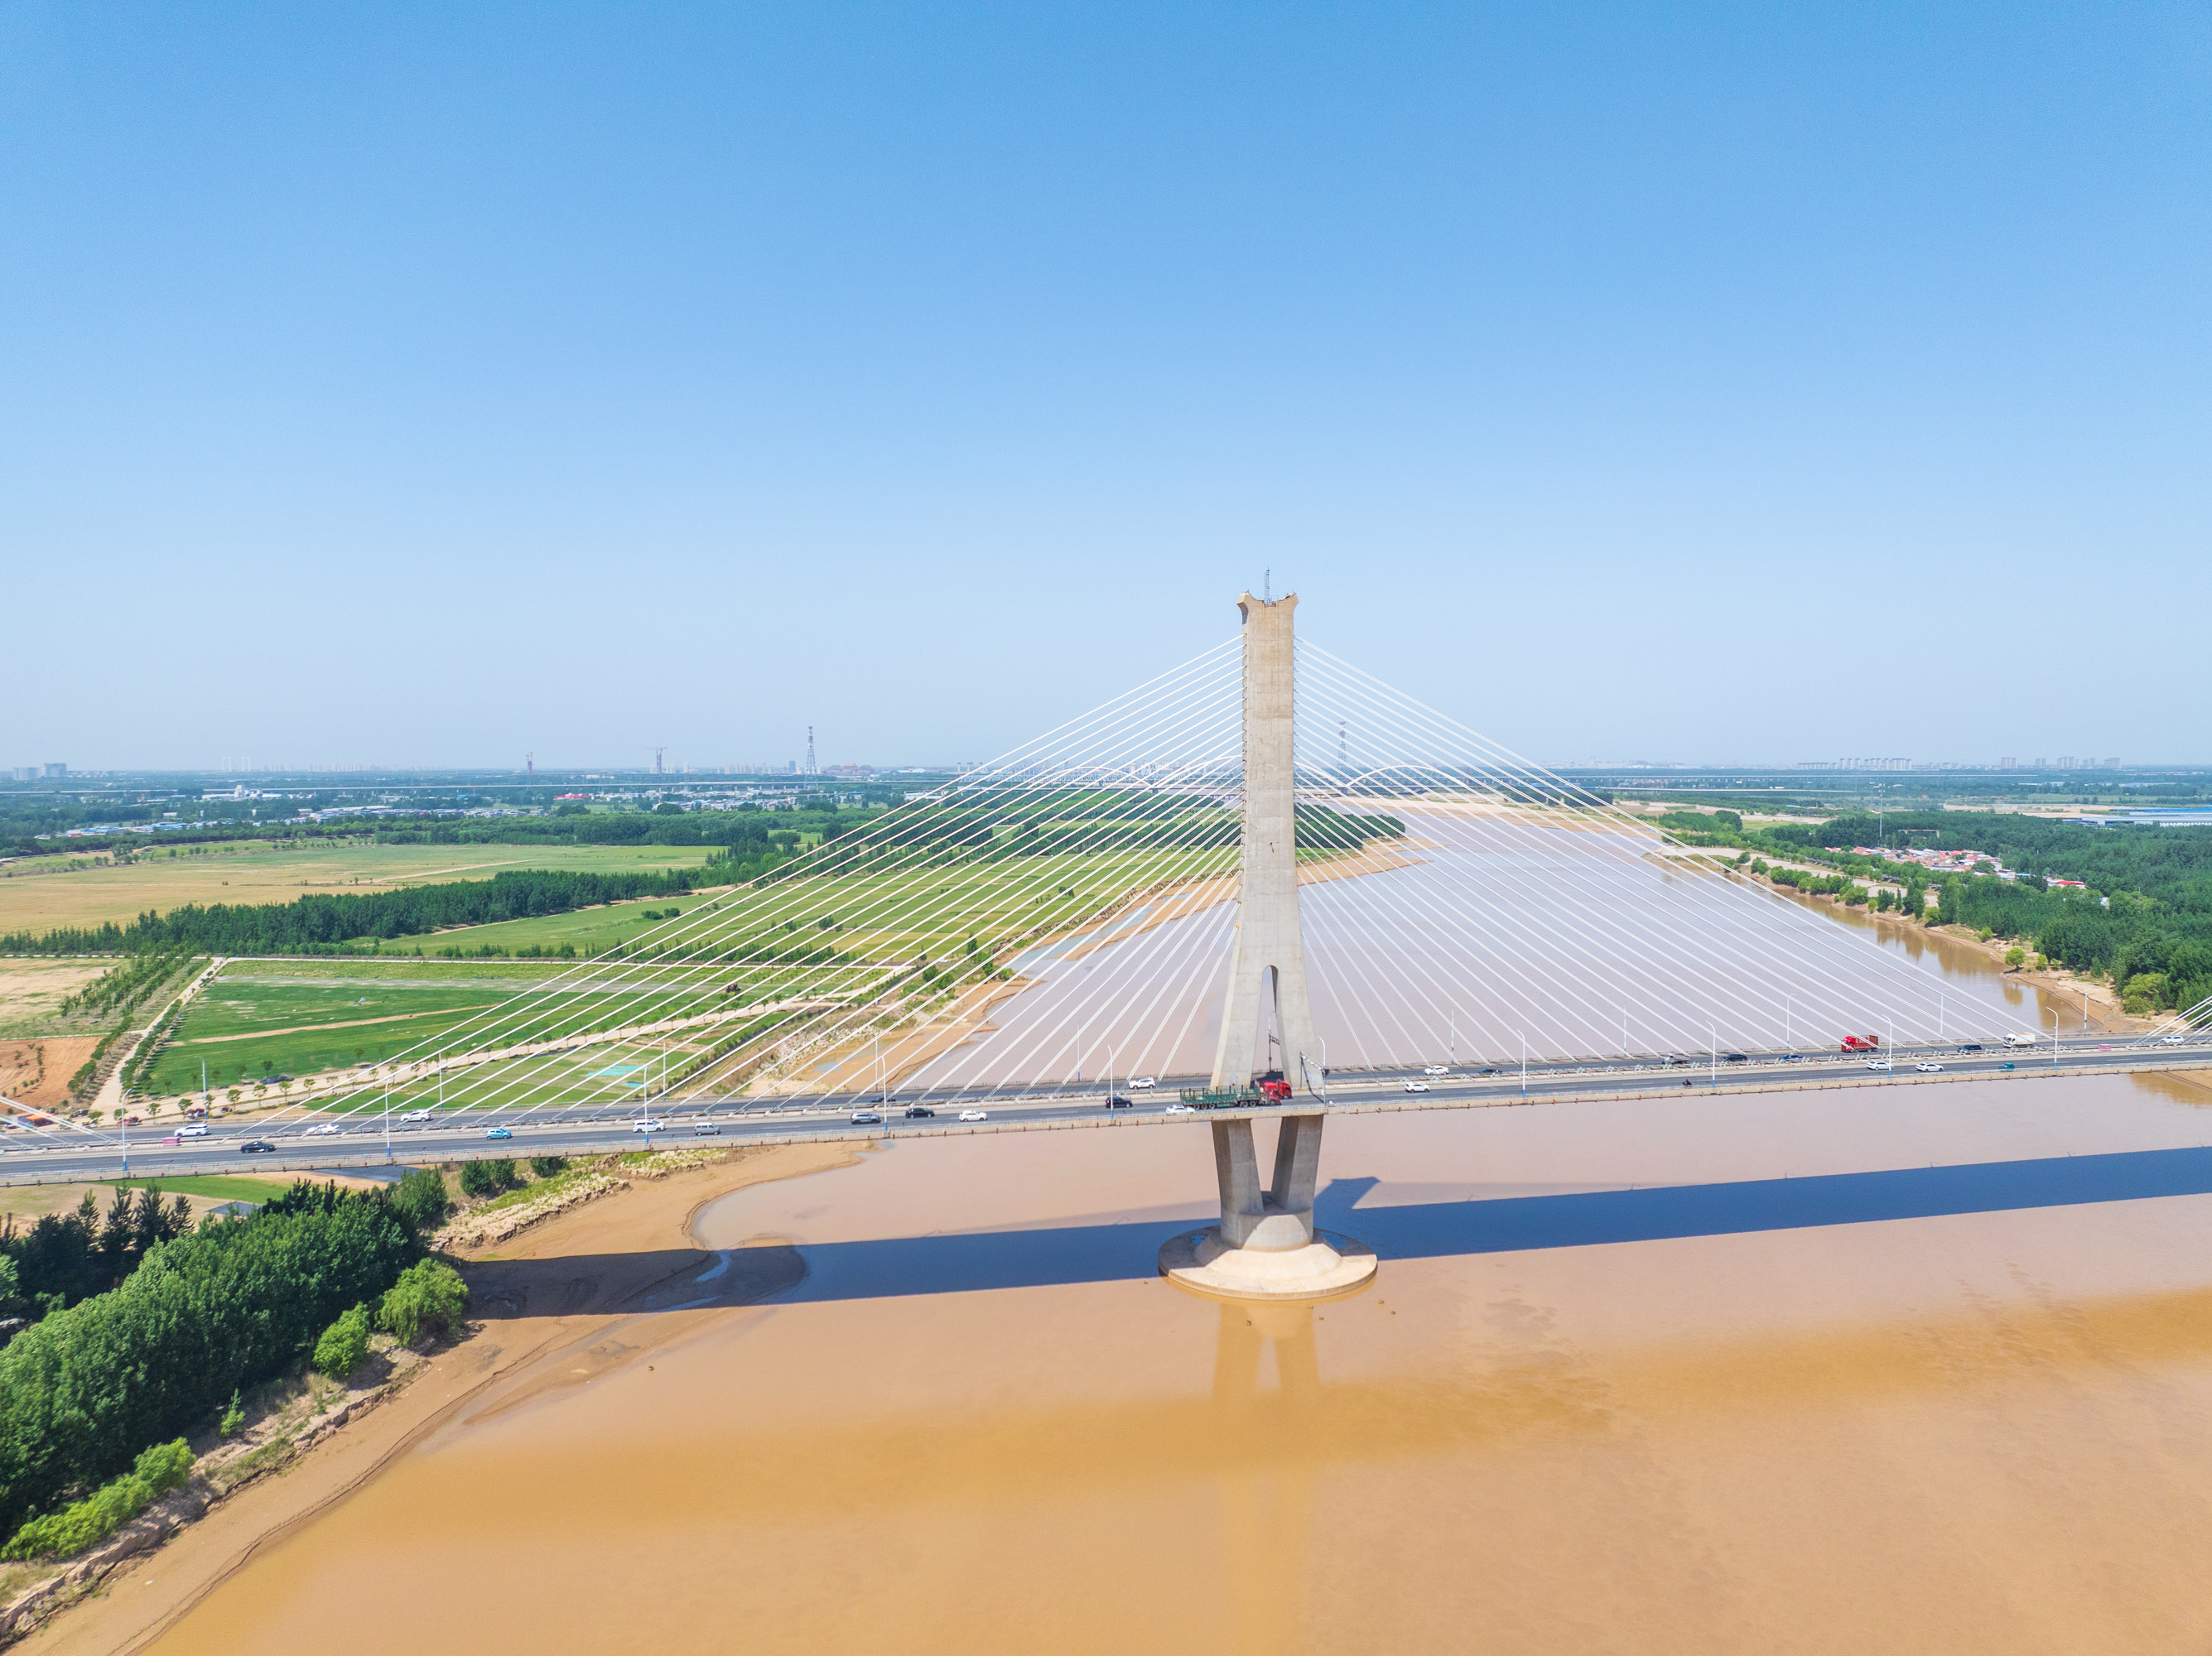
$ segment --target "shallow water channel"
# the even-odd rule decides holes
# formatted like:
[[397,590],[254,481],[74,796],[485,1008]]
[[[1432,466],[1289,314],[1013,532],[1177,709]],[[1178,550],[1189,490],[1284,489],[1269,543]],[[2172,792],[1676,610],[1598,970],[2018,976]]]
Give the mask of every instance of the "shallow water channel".
[[407,1643],[474,1652],[784,1651],[2063,1652],[2203,1648],[2212,1628],[2201,1574],[2212,1530],[2212,1087],[2170,1078],[2032,1079],[1346,1118],[1328,1128],[1323,1221],[1378,1247],[1381,1277],[1364,1295],[1312,1308],[1228,1307],[1184,1295],[1152,1274],[1162,1238],[1210,1210],[1207,1136],[1184,1127],[900,1143],[849,1168],[735,1192],[698,1217],[707,1247],[794,1249],[804,1277],[758,1305],[700,1304],[742,1273],[707,1255],[691,1308],[629,1318],[562,1388],[458,1421],[218,1587],[156,1647],[191,1653]]

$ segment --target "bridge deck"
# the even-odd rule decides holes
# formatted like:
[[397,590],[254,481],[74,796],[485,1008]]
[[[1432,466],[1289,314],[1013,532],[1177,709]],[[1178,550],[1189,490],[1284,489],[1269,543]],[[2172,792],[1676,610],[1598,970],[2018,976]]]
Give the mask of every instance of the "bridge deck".
[[[483,1118],[392,1129],[387,1149],[381,1118],[365,1118],[333,1139],[307,1139],[292,1123],[271,1154],[241,1155],[238,1142],[260,1131],[249,1123],[206,1140],[169,1145],[134,1137],[125,1169],[121,1145],[112,1134],[89,1132],[52,1149],[4,1147],[0,1186],[213,1174],[285,1174],[518,1156],[602,1154],[640,1148],[720,1148],[1085,1130],[1175,1127],[1225,1119],[1263,1119],[1312,1104],[1167,1113],[1173,1095],[1163,1089],[1129,1110],[1104,1110],[1096,1091],[984,1101],[988,1120],[904,1119],[896,1102],[879,1125],[854,1125],[850,1096],[766,1113],[757,1101],[696,1100],[656,1107],[668,1111],[666,1130],[646,1135],[631,1130],[631,1118],[522,1119],[509,1116],[511,1138],[487,1139]],[[2212,1101],[2212,1042],[2176,1049],[2105,1052],[2092,1043],[2063,1051],[2057,1065],[2028,1056],[1945,1057],[1941,1072],[1923,1074],[1907,1067],[1869,1072],[1860,1060],[1831,1058],[1781,1071],[1741,1065],[1669,1069],[1531,1070],[1524,1095],[1518,1073],[1430,1079],[1430,1091],[1411,1094],[1395,1077],[1340,1077],[1332,1086],[1328,1113],[1343,1115],[1607,1101],[1663,1101],[1691,1095],[1753,1094],[2167,1071],[2199,1071]]]

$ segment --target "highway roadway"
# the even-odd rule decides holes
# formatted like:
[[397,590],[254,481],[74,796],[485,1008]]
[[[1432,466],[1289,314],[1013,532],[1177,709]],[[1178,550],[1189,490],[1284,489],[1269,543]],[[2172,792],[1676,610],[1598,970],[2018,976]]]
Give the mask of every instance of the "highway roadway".
[[[1170,1110],[1180,1086],[1201,1084],[1199,1077],[1162,1078],[1150,1089],[1118,1085],[1131,1107],[1107,1109],[1099,1083],[1025,1090],[1020,1095],[901,1092],[884,1103],[843,1095],[781,1100],[703,1098],[653,1101],[650,1116],[610,1108],[515,1112],[456,1108],[429,1122],[366,1113],[326,1125],[312,1117],[217,1121],[204,1137],[180,1138],[158,1129],[93,1130],[0,1135],[0,1184],[84,1182],[222,1172],[278,1174],[510,1156],[569,1156],[636,1149],[787,1143],[1108,1126],[1192,1125],[1220,1116],[1267,1116],[1270,1107],[1187,1113]],[[1548,1063],[1511,1067],[1449,1066],[1442,1076],[1415,1071],[1334,1071],[1329,1078],[1328,1103],[1339,1111],[1464,1107],[1611,1097],[1666,1097],[1671,1094],[2212,1067],[2212,1034],[2178,1042],[2089,1037],[2019,1049],[1912,1048],[1880,1058],[1832,1052],[1612,1062]],[[963,1108],[985,1111],[982,1122],[960,1122]],[[910,1119],[903,1112],[917,1105],[936,1113]],[[247,1153],[249,1141],[274,1146],[268,1152]],[[881,1116],[880,1122],[856,1119],[864,1109]]]

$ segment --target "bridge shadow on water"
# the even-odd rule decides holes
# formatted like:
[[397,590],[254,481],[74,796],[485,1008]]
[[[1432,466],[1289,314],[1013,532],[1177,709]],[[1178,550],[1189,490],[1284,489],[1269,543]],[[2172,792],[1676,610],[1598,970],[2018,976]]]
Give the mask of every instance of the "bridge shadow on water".
[[[1703,1185],[1397,1205],[1359,1205],[1377,1184],[1373,1179],[1339,1179],[1320,1193],[1318,1222],[1367,1242],[1385,1262],[1734,1234],[2212,1193],[2212,1149],[2190,1148]],[[757,1284],[757,1293],[715,1280],[721,1268],[709,1264],[692,1282],[688,1304],[749,1299],[796,1303],[1131,1280],[1155,1276],[1157,1249],[1175,1227],[1149,1221],[812,1244],[763,1251],[785,1261],[727,1273]]]
[[[1319,1194],[1319,1223],[1366,1242],[1385,1262],[1726,1235],[2212,1193],[2212,1148],[2189,1148],[1702,1185],[1403,1204],[1362,1205],[1378,1181],[1363,1178],[1336,1180]],[[611,1308],[598,1291],[618,1279],[654,1279],[655,1286],[624,1301],[632,1312],[752,1303],[805,1303],[1152,1278],[1158,1247],[1176,1227],[1152,1220],[808,1244],[747,1247],[720,1254],[669,1249],[647,1259],[573,1255],[499,1263],[483,1285],[514,1310]]]

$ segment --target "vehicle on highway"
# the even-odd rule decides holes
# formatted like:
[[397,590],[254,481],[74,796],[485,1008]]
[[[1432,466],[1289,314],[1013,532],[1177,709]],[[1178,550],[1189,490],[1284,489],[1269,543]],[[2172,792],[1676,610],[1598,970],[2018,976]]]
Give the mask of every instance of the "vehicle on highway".
[[512,1131],[505,1126],[495,1125],[486,1130],[483,1136],[489,1140],[505,1140],[511,1139],[513,1136]]
[[181,1125],[177,1129],[174,1136],[179,1138],[206,1137],[210,1130],[203,1123],[191,1123]]
[[1492,1076],[1498,1073],[1497,1069],[1493,1066],[1482,1069],[1480,1072],[1481,1076]]
[[1447,1065],[1431,1065],[1424,1067],[1423,1074],[1429,1077],[1441,1077],[1449,1074],[1449,1069]]
[[714,1122],[702,1120],[695,1124],[695,1136],[719,1136],[719,1127]]
[[1916,1071],[1922,1073],[1941,1073],[1944,1066],[1939,1063],[1929,1061],[1925,1061],[1916,1064]]
[[1982,1052],[1985,1049],[1982,1043],[1974,1042],[1959,1044],[1955,1051],[1960,1054]]
[[1431,1089],[1426,1080],[1409,1079],[1403,1083],[1403,1090],[1408,1093],[1427,1093]]
[[918,1103],[908,1106],[903,1112],[905,1118],[910,1119],[933,1119],[936,1113],[933,1109],[923,1104]]
[[273,1074],[262,1077],[264,1084],[281,1084],[291,1082],[295,1078],[288,1074]]
[[2033,1032],[2017,1032],[2006,1034],[2003,1038],[2004,1044],[2008,1047],[2024,1047],[2034,1045],[2038,1038]]
[[1133,1101],[1127,1097],[1116,1095],[1108,1096],[1105,1101],[1105,1107],[1111,1109],[1133,1108]]
[[1804,1054],[1794,1052],[1784,1055],[1782,1061],[1792,1063],[1804,1061]]
[[667,1124],[662,1121],[648,1118],[643,1118],[631,1123],[629,1130],[635,1132],[648,1133],[665,1130]]
[[2170,1034],[2160,1038],[2164,1044],[2184,1044],[2185,1037],[2181,1034]]
[[2001,1067],[2006,1071],[2013,1071],[2016,1069],[2016,1065],[2014,1062],[2008,1060],[2003,1063]]
[[883,1118],[873,1110],[854,1110],[850,1118],[850,1125],[881,1125]]
[[1257,1088],[1265,1101],[1271,1103],[1286,1103],[1291,1096],[1291,1089],[1289,1083],[1279,1076],[1260,1079],[1257,1083]]
[[1879,1059],[1871,1059],[1867,1061],[1864,1067],[1868,1070],[1875,1071],[1887,1071],[1891,1067],[1887,1060]]
[[272,1142],[260,1139],[252,1139],[245,1142],[240,1147],[241,1152],[246,1154],[273,1153],[277,1148]]
[[988,1119],[987,1111],[978,1108],[970,1108],[961,1111],[958,1119],[963,1122],[982,1121]]
[[1723,1056],[1723,1062],[1732,1064],[1748,1063],[1748,1057],[1746,1053],[1732,1052]]
[[302,1136],[336,1136],[340,1130],[335,1124],[325,1123],[311,1126],[304,1130]]
[[402,1125],[427,1123],[434,1119],[436,1113],[434,1108],[425,1107],[404,1113],[398,1118],[398,1122]]
[[1167,1114],[1189,1114],[1196,1113],[1194,1107],[1177,1102],[1168,1105],[1163,1113]]
[[1879,1049],[1881,1043],[1880,1037],[1874,1035],[1861,1036],[1856,1035],[1845,1035],[1842,1040],[1839,1050],[1846,1053]]
[[1153,1089],[1156,1085],[1156,1079],[1152,1077],[1140,1077],[1131,1079],[1128,1084],[1132,1090],[1146,1090]]
[[1685,1065],[1692,1061],[1686,1057],[1674,1052],[1665,1055],[1663,1063],[1668,1066]]

